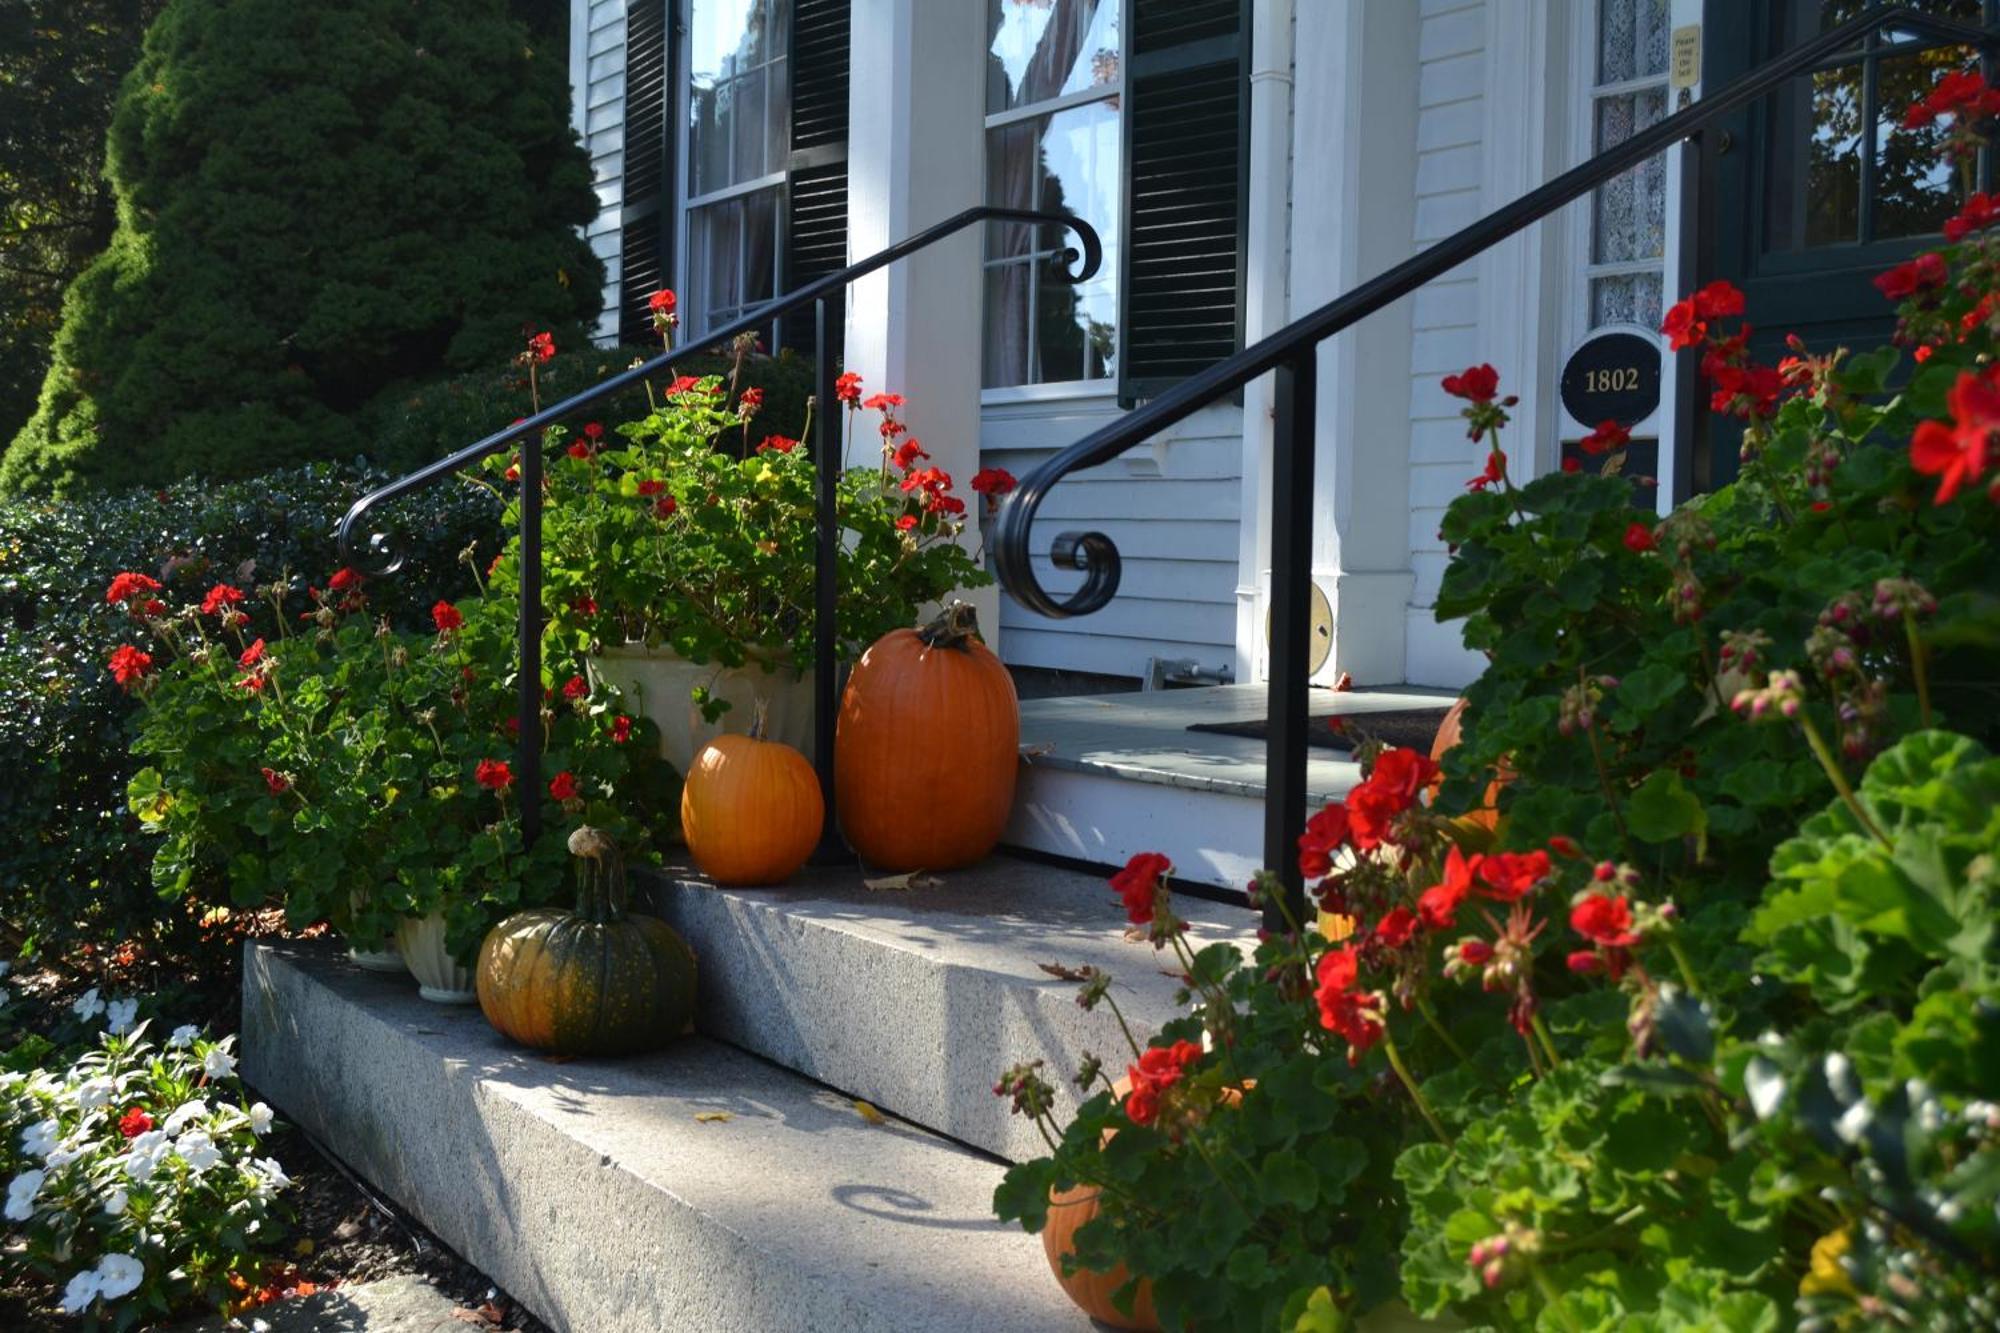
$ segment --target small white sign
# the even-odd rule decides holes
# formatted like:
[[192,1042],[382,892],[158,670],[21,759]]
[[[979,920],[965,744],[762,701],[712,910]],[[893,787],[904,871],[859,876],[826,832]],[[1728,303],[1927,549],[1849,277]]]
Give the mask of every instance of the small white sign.
[[1700,82],[1701,66],[1701,25],[1694,24],[1674,29],[1671,36],[1670,77],[1671,87],[1677,90],[1691,88]]

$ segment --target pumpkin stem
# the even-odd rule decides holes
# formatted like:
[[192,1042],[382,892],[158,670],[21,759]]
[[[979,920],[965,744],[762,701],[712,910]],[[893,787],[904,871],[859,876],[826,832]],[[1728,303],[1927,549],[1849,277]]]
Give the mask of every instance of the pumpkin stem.
[[760,741],[766,739],[769,707],[769,698],[760,695],[754,699],[750,726],[747,733],[748,739]]
[[944,607],[937,618],[916,630],[917,635],[927,647],[942,647],[965,651],[971,642],[981,641],[978,628],[976,608],[968,602],[954,601]]
[[588,920],[598,922],[615,920],[624,914],[627,899],[624,866],[616,841],[603,831],[589,826],[580,826],[568,839],[568,849],[584,863],[579,870],[578,914]]

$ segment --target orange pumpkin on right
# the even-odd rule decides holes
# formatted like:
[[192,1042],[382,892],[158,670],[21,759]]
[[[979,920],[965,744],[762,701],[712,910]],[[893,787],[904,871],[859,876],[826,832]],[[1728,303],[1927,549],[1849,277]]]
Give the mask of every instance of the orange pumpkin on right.
[[1019,749],[1019,705],[1010,674],[979,638],[973,607],[960,603],[920,629],[897,629],[877,640],[852,668],[835,726],[836,805],[842,832],[863,863],[883,871],[948,870],[979,862],[997,845],[1012,808]]
[[[1500,816],[1498,802],[1502,787],[1513,779],[1514,774],[1503,765],[1485,792],[1481,809],[1464,814],[1460,819],[1485,829],[1489,834],[1497,831]],[[1461,697],[1450,708],[1441,722],[1434,738],[1429,757],[1434,761],[1441,761],[1447,752],[1459,744],[1462,738],[1462,721],[1468,701]],[[1431,784],[1430,792],[1433,800],[1442,784],[1441,776]]]
[[1051,1194],[1047,1224],[1041,1233],[1045,1252],[1059,1284],[1076,1305],[1090,1317],[1116,1328],[1160,1333],[1161,1327],[1154,1305],[1150,1280],[1139,1283],[1130,1317],[1118,1311],[1111,1296],[1130,1279],[1130,1272],[1122,1264],[1107,1273],[1080,1268],[1066,1276],[1063,1270],[1064,1258],[1073,1252],[1075,1231],[1099,1215],[1100,1191],[1096,1186],[1080,1185]]

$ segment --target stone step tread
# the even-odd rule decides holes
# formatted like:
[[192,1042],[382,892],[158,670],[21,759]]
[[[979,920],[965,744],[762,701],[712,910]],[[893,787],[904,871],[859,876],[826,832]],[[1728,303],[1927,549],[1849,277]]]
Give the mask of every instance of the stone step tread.
[[1039,1330],[1088,1328],[1051,1280],[1038,1240],[992,1218],[989,1198],[1004,1168],[988,1157],[896,1119],[871,1124],[847,1097],[726,1045],[690,1036],[658,1054],[618,1061],[553,1061],[513,1047],[471,1010],[422,1002],[408,982],[360,972],[324,948],[253,945],[246,961],[245,1070],[258,1089],[557,1329],[677,1329],[764,1327]]
[[[1077,984],[1048,974],[1041,964],[1099,967],[1113,977],[1112,994],[1141,1041],[1180,1012],[1175,961],[1130,931],[1123,906],[1101,876],[1008,857],[995,857],[971,869],[943,874],[939,884],[906,890],[868,889],[855,868],[806,870],[784,888],[720,889],[683,866],[636,874],[637,897],[683,932],[703,962],[698,1020],[704,1031],[980,1148],[1017,1160],[1044,1150],[1038,1134],[990,1092],[999,1071],[1020,1059],[1043,1059],[1050,1080],[1063,1086],[1086,1050],[1119,1069],[1130,1056],[1109,1006],[1087,1013],[1075,1004]],[[1257,920],[1247,908],[1181,896],[1174,900],[1196,946],[1223,941],[1252,944]]]

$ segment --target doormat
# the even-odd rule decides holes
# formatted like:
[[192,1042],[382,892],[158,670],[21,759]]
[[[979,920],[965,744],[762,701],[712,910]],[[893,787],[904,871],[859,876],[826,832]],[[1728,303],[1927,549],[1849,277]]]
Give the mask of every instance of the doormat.
[[[1411,748],[1428,755],[1438,729],[1452,702],[1446,699],[1433,708],[1386,710],[1310,717],[1307,728],[1308,745],[1352,752],[1368,740],[1378,740],[1392,748]],[[1188,730],[1266,740],[1269,720],[1260,718],[1236,722],[1194,724]]]

